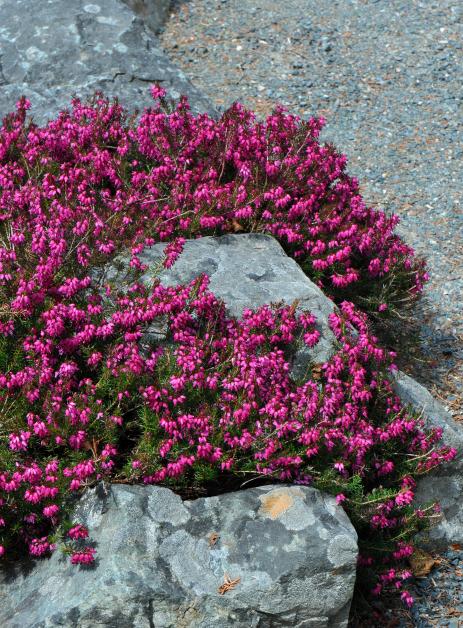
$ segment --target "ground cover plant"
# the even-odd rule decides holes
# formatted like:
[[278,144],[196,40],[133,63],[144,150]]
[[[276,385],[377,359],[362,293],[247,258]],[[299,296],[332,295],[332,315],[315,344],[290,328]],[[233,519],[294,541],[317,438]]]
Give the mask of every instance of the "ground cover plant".
[[[25,550],[35,557],[45,555],[60,545],[75,564],[92,563],[95,553],[85,528],[68,518],[73,496],[99,481],[162,483],[188,495],[265,480],[306,483],[335,494],[359,532],[363,574],[374,577],[374,592],[390,587],[399,589],[406,604],[412,600],[402,585],[409,575],[402,561],[413,552],[410,540],[435,515],[435,504],[419,508],[413,503],[416,479],[456,454],[440,442],[440,430],[426,430],[420,418],[402,406],[389,384],[395,355],[380,346],[369,325],[372,316],[393,316],[416,299],[426,278],[425,266],[393,231],[397,218],[365,206],[355,181],[345,173],[345,158],[317,140],[322,120],[301,121],[279,109],[262,124],[238,104],[216,121],[206,115],[192,116],[185,98],[169,111],[161,89],[154,87],[154,105],[137,120],[98,94],[90,103],[73,102],[73,107],[41,129],[25,119],[29,103],[22,98],[15,113],[5,118],[0,135],[0,556],[13,561]],[[336,298],[341,308],[329,320],[338,343],[333,358],[296,381],[291,375],[291,356],[301,342],[313,347],[319,339],[313,316],[290,306],[267,306],[245,313],[241,321],[227,317],[224,305],[208,291],[206,276],[176,288],[140,285],[140,251],[158,241],[167,241],[165,266],[173,264],[185,238],[241,231],[271,232],[319,285]],[[131,277],[122,292],[120,280],[107,281],[105,268],[122,250],[132,253],[124,274]],[[166,328],[165,340],[148,344],[143,332],[156,322]]]

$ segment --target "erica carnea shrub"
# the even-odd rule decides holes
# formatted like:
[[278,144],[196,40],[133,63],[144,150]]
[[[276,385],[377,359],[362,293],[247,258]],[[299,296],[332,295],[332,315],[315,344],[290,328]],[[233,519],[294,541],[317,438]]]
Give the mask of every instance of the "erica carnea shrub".
[[[224,305],[208,291],[206,276],[185,285],[167,289],[155,281],[149,289],[136,281],[141,265],[137,255],[146,245],[168,239],[165,264],[172,264],[185,237],[244,230],[272,232],[315,280],[340,297],[344,289],[359,295],[358,303],[372,310],[392,309],[421,290],[425,267],[392,231],[397,219],[365,207],[355,182],[344,173],[345,158],[317,141],[321,120],[302,121],[279,110],[262,124],[238,104],[217,120],[190,114],[185,98],[168,114],[159,101],[137,121],[128,118],[120,106],[99,96],[86,105],[74,100],[72,108],[42,129],[25,121],[28,102],[21,99],[16,112],[5,119],[0,138],[0,555],[14,560],[23,550],[40,557],[61,544],[76,565],[93,562],[95,552],[84,527],[66,517],[74,494],[99,481],[162,483],[189,494],[265,480],[310,484],[335,494],[359,532],[364,570],[383,568],[374,590],[391,585],[400,589],[407,575],[402,562],[412,551],[409,539],[433,516],[435,505],[418,509],[414,503],[415,480],[456,453],[440,443],[440,431],[430,430],[394,396],[389,379],[395,355],[380,347],[363,312],[346,299],[329,321],[338,342],[334,356],[324,365],[308,365],[304,379],[291,377],[291,357],[300,343],[313,347],[319,340],[311,312],[297,313],[295,306],[265,306],[236,320],[226,317]],[[132,281],[126,292],[105,279],[104,267],[121,250],[131,250]],[[143,332],[156,322],[167,330],[163,340],[149,344]],[[155,98],[164,95],[154,87]]]
[[14,305],[30,309],[55,276],[83,274],[84,269],[123,247],[131,246],[135,255],[140,247],[153,241],[172,240],[172,254],[184,238],[243,231],[258,231],[273,234],[319,285],[339,299],[348,298],[369,312],[390,312],[413,301],[420,292],[426,276],[424,262],[414,258],[412,250],[393,231],[399,218],[365,206],[356,181],[345,173],[346,158],[329,145],[319,144],[318,135],[325,121],[313,118],[306,122],[279,109],[264,122],[255,122],[253,113],[236,104],[217,121],[205,115],[192,116],[185,98],[169,114],[162,90],[154,87],[155,105],[142,115],[138,123],[128,118],[122,107],[101,97],[86,105],[74,100],[72,112],[64,112],[42,129],[26,122],[27,100],[20,101],[17,112],[5,120],[0,140],[2,221],[6,236],[16,248],[14,257],[9,248],[2,254],[3,280],[8,292],[16,291]]

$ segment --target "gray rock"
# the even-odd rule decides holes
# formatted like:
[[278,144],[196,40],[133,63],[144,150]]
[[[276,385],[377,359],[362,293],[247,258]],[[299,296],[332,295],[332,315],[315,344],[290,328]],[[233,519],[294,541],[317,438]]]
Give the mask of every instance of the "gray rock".
[[289,305],[298,300],[298,310],[310,310],[317,318],[317,326],[321,334],[321,339],[313,349],[303,348],[296,353],[293,366],[293,374],[297,377],[302,376],[309,363],[324,363],[333,352],[334,336],[328,326],[328,316],[336,307],[314,283],[309,280],[295,261],[286,255],[282,247],[271,235],[255,234],[226,235],[219,237],[204,237],[186,242],[182,253],[171,269],[153,273],[150,268],[159,268],[163,258],[164,244],[158,244],[143,251],[139,259],[150,267],[140,280],[149,284],[156,274],[165,286],[187,283],[203,273],[210,277],[209,288],[215,295],[223,300],[230,315],[240,317],[245,308],[255,309],[265,304],[283,302]]
[[142,18],[144,22],[155,34],[159,32],[167,19],[172,2],[171,0],[123,0],[132,10]]
[[423,543],[435,548],[443,548],[452,543],[463,543],[463,507],[462,503],[463,487],[463,431],[461,426],[456,423],[442,405],[430,394],[428,390],[410,377],[399,372],[394,385],[396,392],[404,403],[408,404],[422,414],[426,425],[430,428],[437,427],[443,430],[443,442],[457,449],[458,453],[454,461],[443,466],[431,474],[423,478],[418,484],[417,497],[419,503],[426,505],[430,503],[439,502],[442,510],[441,516],[436,518],[436,524],[422,536]]
[[414,409],[422,414],[428,428],[441,428],[443,431],[443,439],[447,445],[454,447],[459,450],[463,450],[463,432],[462,427],[455,422],[449,412],[447,412],[440,402],[437,401],[426,388],[404,373],[399,371],[395,377],[394,386],[395,391],[404,403],[411,405]]
[[[267,627],[290,626],[301,628],[346,627],[356,574],[357,536],[346,515],[333,498],[307,487],[270,486],[184,502],[167,488],[114,485],[104,492],[101,486],[87,492],[76,508],[76,520],[87,525],[98,549],[98,559],[94,567],[75,567],[57,551],[52,557],[0,574],[1,595],[0,624],[6,628],[48,628],[59,626],[70,628],[92,628],[96,626],[150,628],[221,628],[225,626]],[[219,589],[227,576],[236,583],[221,596]]]
[[182,94],[187,94],[195,111],[214,111],[209,101],[194,88],[183,73],[169,61],[159,46],[158,41],[131,9],[117,0],[96,0],[92,2],[75,2],[71,0],[49,0],[38,4],[30,0],[0,0],[0,117],[13,110],[19,97],[24,94],[31,100],[33,106],[31,112],[37,122],[42,123],[55,116],[59,110],[70,107],[70,101],[73,95],[84,98],[101,89],[109,97],[117,96],[131,111],[153,105],[148,86],[159,81],[167,90],[170,96],[176,98]]

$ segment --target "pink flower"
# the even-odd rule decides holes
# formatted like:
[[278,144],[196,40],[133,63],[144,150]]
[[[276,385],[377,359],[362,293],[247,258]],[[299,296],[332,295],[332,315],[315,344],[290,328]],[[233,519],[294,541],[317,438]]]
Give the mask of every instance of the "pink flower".
[[60,509],[58,505],[53,504],[53,505],[48,506],[43,509],[43,515],[46,517],[50,518],[55,517],[58,513]]
[[33,538],[29,544],[29,550],[30,554],[36,557],[42,556],[46,553],[55,549],[55,545],[49,543],[47,537],[40,538]]
[[410,504],[413,500],[414,498],[414,494],[412,490],[408,489],[401,492],[397,495],[395,499],[395,503],[399,506],[402,506]]
[[87,528],[80,524],[77,524],[77,525],[71,528],[68,532],[68,536],[74,540],[86,538],[88,537],[88,532]]
[[401,594],[401,598],[409,608],[410,607],[414,604],[414,599],[409,592],[404,590]]
[[86,547],[82,550],[73,552],[71,556],[71,563],[74,565],[80,564],[84,565],[93,563],[95,559],[96,550],[91,547]]
[[28,444],[31,434],[29,431],[22,431],[19,435],[13,434],[9,434],[9,445],[11,450],[16,451],[26,451],[28,447]]
[[164,98],[166,95],[166,90],[158,85],[153,85],[150,90],[152,95],[153,99],[158,100],[156,99]]

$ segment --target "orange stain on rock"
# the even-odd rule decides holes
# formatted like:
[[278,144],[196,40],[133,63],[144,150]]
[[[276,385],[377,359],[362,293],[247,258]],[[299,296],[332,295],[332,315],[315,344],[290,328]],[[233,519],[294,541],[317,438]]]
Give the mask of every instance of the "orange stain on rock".
[[294,500],[292,496],[287,492],[280,491],[277,493],[271,493],[261,498],[262,505],[259,510],[260,513],[274,520],[281,516],[285,512],[292,507]]

